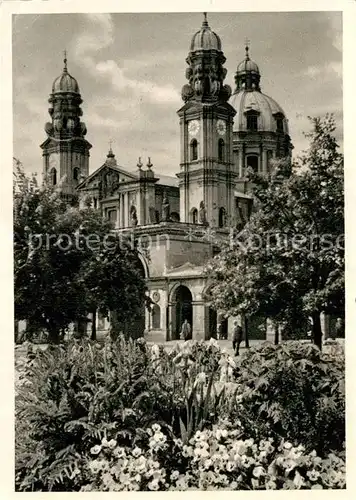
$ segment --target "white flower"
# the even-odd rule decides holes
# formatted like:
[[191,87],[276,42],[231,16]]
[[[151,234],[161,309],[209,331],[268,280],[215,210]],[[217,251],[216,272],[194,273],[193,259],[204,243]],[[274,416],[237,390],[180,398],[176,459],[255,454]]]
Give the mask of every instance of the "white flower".
[[228,433],[226,429],[217,429],[216,432],[216,436],[217,440],[220,440],[222,438],[226,438],[228,435]]
[[103,469],[104,463],[104,461],[95,459],[95,460],[89,462],[88,466],[89,466],[90,471],[94,474],[96,474]]
[[108,447],[112,450],[116,447],[117,443],[117,441],[113,439],[111,439],[107,444]]
[[123,449],[125,448],[118,447],[114,450],[113,455],[117,458],[123,458],[126,454],[125,450]]
[[153,424],[152,426],[152,430],[155,432],[157,432],[161,430],[161,428],[159,424]]
[[320,473],[314,469],[307,471],[307,475],[311,482],[312,481],[317,481],[319,479],[320,475]]
[[264,475],[265,475],[265,471],[263,467],[262,466],[258,466],[254,468],[252,474],[256,477],[258,478]]
[[157,491],[159,488],[159,481],[156,479],[154,479],[148,483],[148,488],[153,491]]
[[284,444],[284,448],[286,449],[290,449],[292,448],[292,444],[289,442],[285,442]]
[[158,359],[160,355],[160,350],[158,345],[156,344],[154,344],[151,348],[152,356],[154,359]]
[[179,475],[179,471],[175,470],[171,473],[170,477],[171,481],[173,481],[177,479],[178,479]]
[[142,453],[142,451],[139,447],[135,447],[132,452],[132,454],[135,458],[139,457]]
[[95,455],[99,454],[101,450],[101,446],[100,445],[97,445],[93,446],[90,450],[91,454]]
[[209,341],[210,346],[213,346],[219,349],[219,344],[216,339],[215,340],[212,336]]
[[305,483],[304,479],[303,478],[298,471],[296,471],[295,476],[293,482],[297,489],[300,489]]

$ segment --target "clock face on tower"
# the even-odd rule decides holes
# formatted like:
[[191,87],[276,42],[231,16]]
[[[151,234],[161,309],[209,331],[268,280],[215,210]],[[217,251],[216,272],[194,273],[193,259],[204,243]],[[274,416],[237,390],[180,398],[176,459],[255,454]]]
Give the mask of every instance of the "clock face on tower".
[[217,131],[219,135],[225,135],[226,131],[226,124],[224,120],[219,119],[216,124]]
[[200,124],[198,120],[191,120],[188,124],[188,131],[190,135],[194,136],[198,134],[200,128]]

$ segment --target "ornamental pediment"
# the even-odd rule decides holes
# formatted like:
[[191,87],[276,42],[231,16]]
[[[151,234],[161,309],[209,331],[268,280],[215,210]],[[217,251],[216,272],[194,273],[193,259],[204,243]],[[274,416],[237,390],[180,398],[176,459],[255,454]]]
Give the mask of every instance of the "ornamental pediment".
[[137,180],[136,176],[116,166],[111,166],[105,164],[88,177],[78,186],[77,190],[97,190],[99,195],[99,199],[115,195],[118,191],[121,185],[127,182],[131,182]]

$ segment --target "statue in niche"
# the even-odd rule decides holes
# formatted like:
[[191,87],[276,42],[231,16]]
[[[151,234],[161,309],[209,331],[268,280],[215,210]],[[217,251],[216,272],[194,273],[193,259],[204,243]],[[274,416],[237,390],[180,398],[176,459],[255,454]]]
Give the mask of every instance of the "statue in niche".
[[165,196],[164,195],[162,206],[162,222],[168,222],[170,219],[170,206],[168,200],[169,199]]
[[104,174],[102,178],[102,196],[105,198],[107,196],[108,192],[108,174]]
[[204,225],[208,225],[207,222],[206,216],[206,212],[205,205],[203,201],[200,202],[199,217],[199,222]]
[[119,186],[119,176],[118,174],[113,172],[112,174],[111,181],[111,185],[110,194],[113,195],[117,190]]
[[98,189],[99,193],[98,197],[100,201],[103,197],[103,183],[101,178],[98,183]]
[[155,224],[157,222],[156,219],[156,211],[154,207],[152,206],[150,206],[149,209],[149,223],[151,224]]
[[131,224],[132,226],[136,226],[138,223],[136,207],[132,205],[130,209],[130,214]]

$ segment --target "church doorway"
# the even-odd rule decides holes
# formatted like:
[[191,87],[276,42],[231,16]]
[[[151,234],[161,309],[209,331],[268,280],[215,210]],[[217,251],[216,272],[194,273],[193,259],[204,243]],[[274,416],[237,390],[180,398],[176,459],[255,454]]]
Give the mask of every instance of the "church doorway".
[[173,313],[175,324],[172,332],[175,339],[179,339],[182,326],[183,322],[187,319],[191,326],[193,331],[193,322],[192,299],[192,295],[189,289],[185,285],[180,285],[176,290],[174,295],[175,311],[175,315],[173,311]]
[[217,337],[217,311],[211,307],[209,307],[209,339],[212,338],[216,339]]

